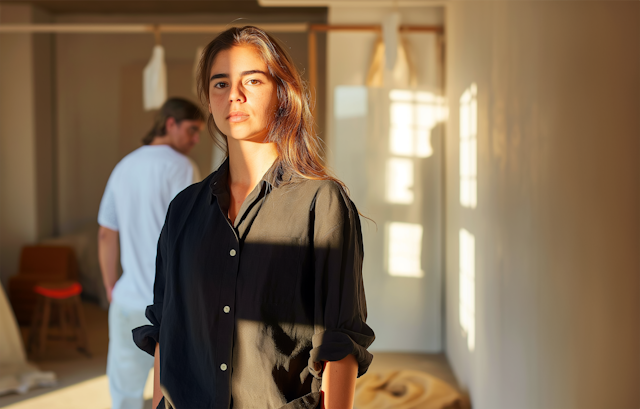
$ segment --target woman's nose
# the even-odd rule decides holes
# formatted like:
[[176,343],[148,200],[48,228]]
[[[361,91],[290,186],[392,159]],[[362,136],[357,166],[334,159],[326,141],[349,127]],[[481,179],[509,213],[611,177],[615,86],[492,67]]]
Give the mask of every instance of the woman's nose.
[[235,86],[233,87],[232,87],[229,95],[230,103],[237,102],[245,102],[245,97],[242,91],[240,86]]

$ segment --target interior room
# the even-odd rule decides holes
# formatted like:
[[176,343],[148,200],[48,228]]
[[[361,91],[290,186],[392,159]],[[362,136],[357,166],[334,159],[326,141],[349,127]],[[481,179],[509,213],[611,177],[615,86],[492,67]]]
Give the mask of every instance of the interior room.
[[[204,48],[216,35],[232,26],[256,25],[277,38],[290,55],[308,87],[315,127],[323,147],[323,162],[346,186],[361,215],[367,319],[377,338],[368,349],[375,357],[368,372],[357,380],[354,408],[495,409],[631,409],[640,407],[640,11],[638,1],[279,0],[191,1],[167,0],[0,0],[0,408],[111,408],[107,370],[109,306],[98,257],[98,210],[112,170],[123,158],[140,147],[166,97],[183,97],[207,111],[196,93],[196,69]],[[203,180],[223,163],[225,155],[204,126],[189,157]],[[155,57],[162,70],[160,85],[147,84]],[[76,317],[77,333],[74,339],[63,334],[67,317]],[[152,371],[144,390],[144,408],[152,408]],[[66,296],[42,283],[75,283]]]

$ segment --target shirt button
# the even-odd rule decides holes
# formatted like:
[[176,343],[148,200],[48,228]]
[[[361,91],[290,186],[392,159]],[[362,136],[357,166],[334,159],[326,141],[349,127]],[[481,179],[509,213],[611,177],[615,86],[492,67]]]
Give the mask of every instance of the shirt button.
[[220,366],[220,368],[222,371],[226,371],[227,369],[227,365],[224,363],[223,362]]
[[230,252],[230,254],[232,257],[236,255],[236,251],[235,249],[231,249]]
[[230,307],[228,306],[224,306],[223,310],[225,314],[226,313],[229,313],[230,311]]

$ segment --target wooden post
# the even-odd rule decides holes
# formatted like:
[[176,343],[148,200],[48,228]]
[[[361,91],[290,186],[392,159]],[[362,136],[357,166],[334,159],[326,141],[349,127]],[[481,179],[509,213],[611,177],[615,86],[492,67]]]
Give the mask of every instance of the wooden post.
[[88,338],[88,332],[80,297],[79,295],[75,295],[71,298],[71,302],[74,304],[78,327],[77,328],[77,332],[78,350],[84,353],[87,357],[91,357]]
[[316,31],[311,28],[308,32],[308,63],[307,63],[309,83],[309,90],[311,101],[311,108],[314,119],[317,121],[317,101],[316,97],[317,93],[317,44]]
[[27,351],[29,355],[34,356],[38,353],[38,343],[40,339],[38,330],[40,327],[40,321],[42,318],[44,306],[44,297],[36,294],[37,303],[33,313],[31,325],[29,333],[29,339],[27,347]]
[[49,323],[51,308],[51,299],[47,297],[44,297],[44,303],[42,319],[40,331],[39,335],[38,356],[42,357],[44,353]]

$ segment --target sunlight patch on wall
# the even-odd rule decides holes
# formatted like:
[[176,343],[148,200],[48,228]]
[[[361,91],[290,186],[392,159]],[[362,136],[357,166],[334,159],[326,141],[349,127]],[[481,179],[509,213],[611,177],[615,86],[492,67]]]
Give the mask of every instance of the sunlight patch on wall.
[[473,351],[475,347],[475,237],[465,229],[459,230],[459,322],[464,334],[467,338],[468,350]]
[[477,87],[475,83],[465,90],[460,99],[460,202],[462,206],[470,208],[476,208],[477,202]]
[[437,96],[429,92],[404,90],[391,90],[389,94],[390,102],[390,119],[389,144],[391,155],[425,158],[431,156],[433,152],[430,139],[432,129],[439,123],[446,119],[446,110],[443,97]]
[[391,158],[387,160],[386,177],[386,199],[389,203],[404,204],[411,204],[414,200],[414,193],[412,190],[414,183],[414,165],[412,159],[402,158]]
[[412,204],[414,200],[414,194],[412,190],[414,183],[414,159],[430,157],[433,153],[430,139],[433,128],[439,123],[446,119],[446,109],[443,97],[437,96],[428,92],[396,89],[389,92],[390,106],[389,152],[392,156],[387,160],[386,169],[386,199],[389,203],[400,204]]
[[391,222],[386,225],[386,231],[388,247],[387,250],[387,265],[388,271],[391,276],[411,277],[420,278],[424,276],[424,272],[421,267],[421,255],[423,231],[422,225],[410,223]]

